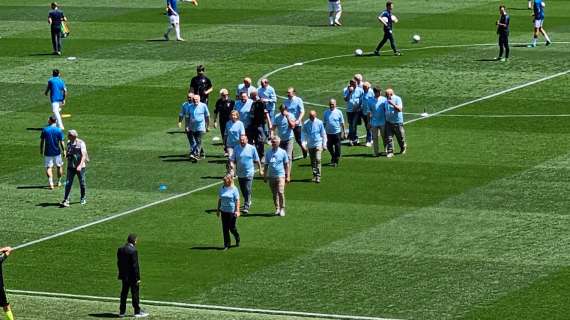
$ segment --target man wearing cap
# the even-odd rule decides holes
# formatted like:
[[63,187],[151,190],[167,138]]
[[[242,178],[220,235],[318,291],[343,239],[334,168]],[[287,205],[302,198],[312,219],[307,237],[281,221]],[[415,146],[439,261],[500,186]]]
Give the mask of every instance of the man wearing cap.
[[57,126],[62,129],[64,128],[60,112],[62,107],[65,105],[65,101],[67,94],[67,89],[64,82],[60,76],[60,72],[57,68],[52,71],[52,77],[48,81],[48,83],[44,93],[47,97],[49,93],[49,95],[52,108],[53,115],[55,116],[57,122]]
[[44,157],[44,163],[46,170],[46,174],[48,178],[49,189],[54,189],[54,185],[52,169],[54,165],[57,167],[57,187],[61,186],[61,178],[63,174],[63,167],[62,150],[64,158],[65,156],[64,135],[63,130],[56,126],[56,119],[54,116],[50,116],[48,120],[48,125],[42,129],[40,147],[40,152]]
[[198,65],[196,69],[197,75],[191,79],[189,89],[189,93],[198,94],[200,97],[200,101],[208,106],[208,101],[209,95],[213,90],[213,86],[211,81],[205,74],[205,67],[202,65]]
[[62,23],[67,20],[63,12],[59,10],[58,4],[55,2],[51,2],[51,10],[48,14],[48,22],[50,26],[52,44],[53,50],[53,54],[57,55],[61,55],[62,47],[61,43]]
[[69,207],[70,205],[69,198],[75,175],[78,177],[80,185],[80,205],[86,205],[86,191],[85,178],[86,166],[89,159],[85,142],[78,138],[78,134],[76,130],[70,130],[68,133],[68,139],[66,155],[67,161],[67,170],[65,190],[64,200],[60,203],[62,207]]
[[122,288],[120,298],[120,308],[119,317],[126,317],[126,304],[129,291],[131,291],[132,303],[136,317],[147,317],[149,314],[141,310],[139,296],[139,289],[141,281],[138,257],[136,246],[138,239],[135,234],[128,234],[127,243],[118,249],[117,252],[118,279],[122,281]]

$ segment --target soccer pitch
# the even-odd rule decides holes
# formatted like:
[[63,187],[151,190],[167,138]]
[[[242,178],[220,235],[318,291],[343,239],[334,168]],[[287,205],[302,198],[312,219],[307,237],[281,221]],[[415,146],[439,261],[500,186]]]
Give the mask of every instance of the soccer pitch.
[[[356,47],[371,53],[383,34],[375,19],[385,1],[343,1],[343,27],[328,27],[326,0],[245,1],[201,0],[197,8],[180,1],[182,35],[187,42],[160,41],[167,26],[163,0],[71,0],[60,3],[71,24],[72,35],[63,42],[63,57],[52,56],[47,21],[48,2],[31,0],[22,2],[0,1],[0,66],[3,71],[0,108],[5,138],[0,141],[0,192],[0,245],[21,246],[2,266],[9,298],[17,319],[90,319],[110,317],[118,311],[119,284],[116,268],[116,250],[131,232],[138,233],[142,283],[143,307],[156,319],[296,319],[320,317],[415,319],[567,319],[570,312],[570,220],[570,0],[547,0],[545,27],[555,44],[526,49],[533,29],[526,0],[505,0],[511,19],[511,59],[507,62],[489,61],[497,56],[495,27],[499,2],[485,0],[395,1],[396,24],[394,34],[403,56],[353,56]],[[391,86],[404,100],[408,153],[389,159],[372,157],[372,148],[343,146],[340,167],[323,166],[322,184],[312,184],[309,158],[294,161],[291,184],[286,189],[287,217],[274,217],[270,190],[260,179],[255,179],[252,212],[238,220],[242,246],[223,253],[220,223],[213,212],[225,165],[222,149],[211,140],[220,133],[213,127],[204,139],[207,158],[197,164],[187,161],[187,140],[175,123],[197,64],[204,64],[215,89],[209,100],[211,113],[220,88],[228,88],[232,96],[245,75],[256,81],[266,74],[281,97],[291,85],[320,118],[329,98],[336,98],[342,107],[342,89],[356,72],[374,85]],[[76,181],[70,208],[58,209],[64,190],[47,190],[38,136],[52,110],[43,91],[53,68],[59,68],[71,94],[63,111],[73,116],[64,120],[66,129],[76,129],[87,144],[91,160],[87,173],[87,206],[80,206]],[[422,42],[411,44],[412,34],[421,34]],[[30,242],[61,233],[67,233],[35,244]],[[195,305],[237,308],[200,308]],[[331,159],[323,152],[323,165]]]

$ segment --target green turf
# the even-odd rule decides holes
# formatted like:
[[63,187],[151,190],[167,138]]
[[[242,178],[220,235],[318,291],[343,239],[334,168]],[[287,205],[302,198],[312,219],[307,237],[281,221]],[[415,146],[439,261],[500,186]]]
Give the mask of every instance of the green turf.
[[[340,168],[325,167],[321,185],[312,184],[309,160],[295,161],[292,184],[287,187],[287,217],[275,219],[268,186],[255,180],[253,214],[239,219],[242,247],[221,253],[220,224],[210,210],[215,207],[217,186],[58,238],[19,250],[4,265],[7,288],[14,289],[115,297],[120,287],[116,279],[115,252],[131,231],[139,234],[143,283],[142,294],[144,299],[283,310],[413,319],[564,319],[567,315],[568,256],[567,252],[570,140],[569,117],[487,117],[501,115],[570,115],[569,74],[407,125],[409,152],[394,159],[373,158],[368,147],[344,147]],[[290,0],[277,2],[215,1],[202,0],[197,8],[181,3],[183,43],[158,41],[167,27],[161,1],[67,1],[63,8],[71,20],[72,36],[64,41],[64,57],[51,57],[46,2],[0,3],[0,65],[3,71],[0,110],[6,135],[0,143],[0,191],[0,245],[16,245],[217,182],[225,171],[222,149],[211,140],[220,133],[214,128],[205,136],[207,159],[195,165],[183,157],[188,151],[186,138],[176,126],[177,115],[196,65],[204,63],[215,87],[210,108],[222,86],[233,92],[245,75],[255,80],[273,70],[299,62],[310,62],[270,75],[271,83],[282,96],[291,85],[307,103],[325,104],[331,96],[342,102],[342,89],[355,72],[383,88],[390,85],[403,97],[407,113],[434,112],[568,70],[569,43],[531,49],[515,45],[509,63],[489,61],[497,55],[495,28],[497,2],[484,0],[430,2],[419,0],[396,3],[395,14],[401,19],[394,32],[404,56],[352,57],[355,48],[372,51],[381,34],[374,17],[384,4],[370,0],[344,3],[343,28],[328,28],[325,2]],[[46,190],[38,134],[51,110],[43,91],[52,68],[60,68],[70,93],[64,112],[73,116],[64,120],[67,129],[77,129],[87,144],[92,161],[88,169],[88,206],[77,205],[78,189],[73,189],[71,209],[57,209],[64,192]],[[9,295],[19,319],[88,319],[115,311],[116,304]],[[548,1],[546,27],[555,42],[570,42],[570,2]],[[148,308],[161,319],[267,319],[276,317],[157,307]],[[530,20],[525,1],[509,0],[513,43],[527,43],[530,38]],[[422,35],[422,43],[412,44],[409,40],[414,33]],[[168,190],[159,191],[159,184],[168,184]],[[407,120],[419,117],[408,113]]]

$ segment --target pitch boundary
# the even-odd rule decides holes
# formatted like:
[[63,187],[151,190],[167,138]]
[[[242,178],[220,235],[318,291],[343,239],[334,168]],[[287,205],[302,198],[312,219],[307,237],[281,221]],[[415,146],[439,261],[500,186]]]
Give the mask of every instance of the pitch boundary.
[[[403,320],[401,319],[385,318],[362,316],[318,313],[280,310],[268,309],[246,308],[233,307],[213,305],[194,304],[190,303],[174,302],[151,300],[140,300],[141,304],[163,307],[175,307],[191,309],[195,309],[219,311],[260,314],[286,316],[293,316],[311,318],[344,319],[347,320]],[[119,299],[114,297],[108,297],[85,295],[68,294],[62,293],[44,292],[21,290],[14,290],[8,289],[6,291],[12,294],[19,295],[65,299],[71,299],[87,301],[114,302],[119,302]]]

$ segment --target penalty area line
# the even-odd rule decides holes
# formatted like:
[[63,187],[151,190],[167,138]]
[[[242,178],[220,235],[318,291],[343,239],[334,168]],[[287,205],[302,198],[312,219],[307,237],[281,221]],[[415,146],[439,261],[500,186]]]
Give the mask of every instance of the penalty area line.
[[[174,307],[190,309],[210,310],[215,311],[248,313],[285,316],[291,316],[311,318],[341,319],[350,320],[403,320],[401,319],[395,319],[365,316],[344,315],[293,311],[267,309],[247,308],[211,305],[174,302],[151,300],[140,300],[141,304],[162,307]],[[16,295],[53,298],[58,299],[70,299],[86,301],[113,302],[118,302],[120,298],[85,295],[81,295],[60,293],[19,290],[8,289],[7,292]]]

